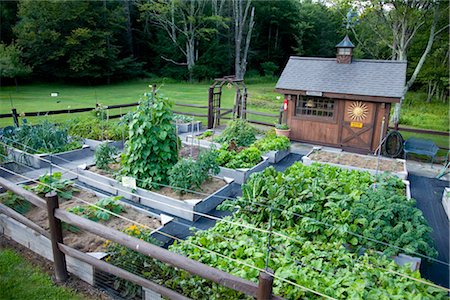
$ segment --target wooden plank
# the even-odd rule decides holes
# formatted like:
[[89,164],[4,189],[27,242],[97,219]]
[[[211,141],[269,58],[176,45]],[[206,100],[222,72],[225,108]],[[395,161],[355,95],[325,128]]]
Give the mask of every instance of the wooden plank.
[[0,178],[0,185],[2,186],[7,190],[9,190],[18,195],[24,198],[36,206],[40,208],[46,209],[46,201],[41,198],[33,193],[1,177]]
[[173,111],[173,113],[179,114],[192,116],[203,117],[208,117],[208,114],[203,114],[195,113],[187,112]]
[[[178,254],[130,236],[126,234],[79,216],[72,214],[60,209],[55,209],[55,216],[65,222],[102,237],[130,248],[136,251],[178,268],[183,269],[190,273],[212,281],[224,286],[243,293],[249,296],[256,297],[258,288],[257,284],[214,268]],[[274,299],[282,299],[275,296]]]
[[199,108],[206,109],[209,107],[206,105],[199,105],[195,104],[183,103],[175,102],[175,106],[190,107],[195,108]]
[[[398,127],[398,131],[402,131],[415,133],[428,134],[432,135],[449,136],[450,134],[450,132],[439,131],[424,129],[413,128],[403,127]],[[395,127],[390,126],[389,129],[395,130]]]
[[0,119],[3,118],[7,118],[12,117],[12,114],[10,113],[6,113],[4,114],[0,114]]
[[50,237],[50,234],[45,230],[41,227],[30,220],[21,214],[10,208],[1,203],[0,204],[0,213],[2,213],[11,218],[21,223],[39,233],[44,236],[48,238]]
[[[347,100],[353,100],[373,102],[392,103],[399,103],[401,98],[389,97],[374,96],[362,95],[346,94],[336,93],[324,92],[321,97],[328,98]],[[275,91],[282,94],[289,95],[306,95],[306,91],[302,90],[282,89],[277,88]]]
[[68,256],[75,258],[81,261],[89,264],[93,266],[97,269],[110,274],[117,276],[126,280],[128,280],[145,288],[147,288],[160,294],[171,299],[189,300],[190,299],[172,290],[157,284],[132,273],[100,260],[86,254],[63,244],[59,243],[58,245],[61,251]]
[[108,109],[125,108],[127,107],[138,106],[139,104],[139,102],[135,102],[133,103],[122,104],[112,105],[108,105],[107,108]]
[[243,110],[244,113],[257,115],[261,116],[274,117],[279,117],[279,114],[275,114],[260,112],[253,111],[247,110]]

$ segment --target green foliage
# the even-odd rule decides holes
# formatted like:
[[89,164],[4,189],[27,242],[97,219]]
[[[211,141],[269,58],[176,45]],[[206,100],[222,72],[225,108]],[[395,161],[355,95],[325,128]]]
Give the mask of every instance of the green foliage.
[[20,57],[21,55],[21,48],[15,45],[16,44],[11,44],[7,46],[0,42],[0,77],[5,78],[3,77],[10,78],[24,77],[30,74],[32,70],[30,66],[23,64]]
[[251,145],[256,139],[256,130],[246,121],[241,119],[237,119],[228,123],[227,126],[220,136],[216,140],[220,143],[224,143],[228,144],[233,140],[238,147],[242,146],[246,147]]
[[105,170],[109,170],[109,164],[115,162],[116,158],[115,157],[118,153],[119,152],[117,148],[107,143],[102,143],[95,149],[94,158],[95,164],[97,168]]
[[263,153],[270,151],[285,150],[289,149],[290,145],[291,145],[290,141],[287,137],[283,136],[277,136],[273,130],[267,132],[263,138],[256,141],[253,145],[257,148]]
[[92,139],[97,140],[112,140],[116,141],[121,140],[128,137],[128,125],[108,120],[103,121],[95,117],[89,117],[87,118],[75,118],[67,120],[63,123],[63,127],[67,128],[70,135],[75,137]]
[[208,137],[210,137],[214,135],[213,131],[208,130],[202,133],[202,134],[198,136],[198,139],[204,139]]
[[214,150],[200,152],[195,162],[192,158],[183,159],[179,160],[169,172],[168,171],[170,185],[176,189],[181,193],[185,193],[186,190],[201,189],[201,185],[212,175],[215,175],[219,173],[220,169],[216,161],[219,153]]
[[103,198],[97,201],[94,205],[90,205],[86,204],[86,205],[76,206],[67,210],[70,212],[82,216],[88,219],[96,222],[103,221],[109,221],[111,214],[108,212],[111,212],[115,214],[119,214],[125,211],[124,207],[118,202],[123,197],[119,196],[109,197]]
[[194,119],[193,117],[185,115],[179,114],[174,114],[173,121],[174,119],[175,123],[189,123],[193,121]]
[[168,172],[176,163],[178,159],[178,152],[179,142],[177,138],[176,130],[175,126],[172,122],[173,118],[172,105],[166,98],[159,97],[154,97],[150,94],[146,94],[147,99],[141,102],[134,115],[129,127],[129,139],[126,146],[125,154],[123,155],[122,168],[123,175],[130,176],[137,179],[140,186],[144,188],[159,188],[159,184],[168,184]]
[[268,61],[263,63],[262,62],[261,66],[263,70],[264,76],[270,76],[270,77],[274,76],[279,67],[274,63],[270,61]]
[[75,192],[78,192],[78,189],[74,188],[74,183],[70,180],[62,178],[62,172],[56,172],[51,175],[47,174],[40,176],[38,180],[39,182],[37,185],[30,187],[30,190],[42,196],[52,191],[55,191],[60,199],[70,200]]
[[22,214],[24,214],[28,212],[32,207],[31,203],[23,198],[10,191],[7,191],[5,195],[1,197],[1,202],[7,206]]
[[77,149],[81,147],[80,141],[69,136],[67,129],[58,127],[46,120],[38,125],[33,126],[25,122],[20,128],[10,127],[4,128],[0,133],[0,140],[5,143],[11,146],[32,154],[47,153],[57,153]]
[[283,130],[288,130],[289,128],[290,127],[286,124],[275,124],[276,129]]
[[103,104],[97,103],[96,108],[92,110],[92,115],[96,118],[100,120],[106,120],[107,118],[107,107],[102,105]]
[[254,146],[249,147],[244,149],[240,151],[229,149],[226,145],[221,147],[218,151],[218,155],[216,161],[219,166],[225,167],[233,169],[244,168],[251,168],[258,164],[262,160],[261,155],[261,151]]

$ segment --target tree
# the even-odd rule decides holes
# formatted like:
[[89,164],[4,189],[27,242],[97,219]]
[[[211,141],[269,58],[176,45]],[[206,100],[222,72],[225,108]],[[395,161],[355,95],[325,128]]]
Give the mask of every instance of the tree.
[[[373,37],[378,39],[391,50],[391,59],[408,61],[408,51],[419,32],[426,31],[428,35],[427,43],[423,47],[422,53],[413,71],[404,88],[404,95],[409,90],[414,83],[424,63],[432,48],[433,43],[437,35],[438,35],[448,28],[448,23],[440,28],[436,28],[441,15],[440,10],[440,2],[431,0],[394,0],[386,1],[373,0],[369,1],[355,1],[358,11],[363,11],[361,22],[370,27],[375,36]],[[399,121],[403,97],[399,103],[396,103],[392,118],[392,122],[397,125]],[[372,17],[365,18],[368,14]]]
[[21,48],[14,44],[6,45],[0,42],[0,78],[13,78],[16,86],[16,91],[18,87],[18,78],[28,76],[32,70],[30,66],[26,65],[22,62],[20,57],[21,55]]
[[[232,0],[232,14],[233,16],[232,21],[234,24],[234,32],[235,54],[235,74],[237,80],[243,79],[247,69],[247,64],[248,54],[254,23],[255,8],[253,6],[250,8],[251,4],[251,0]],[[246,30],[246,34],[244,33]]]

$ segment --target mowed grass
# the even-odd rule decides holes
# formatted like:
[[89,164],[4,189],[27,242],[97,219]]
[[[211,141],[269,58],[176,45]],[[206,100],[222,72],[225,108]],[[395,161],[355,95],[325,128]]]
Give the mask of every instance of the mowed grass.
[[[11,113],[11,107],[16,107],[19,113],[63,109],[70,109],[86,107],[95,107],[96,102],[104,105],[121,104],[135,102],[139,100],[145,92],[151,92],[150,84],[157,84],[158,92],[177,103],[184,103],[202,105],[206,106],[208,102],[208,90],[211,82],[196,83],[178,82],[173,80],[156,79],[152,80],[135,80],[108,85],[94,86],[83,86],[62,84],[38,83],[20,86],[17,92],[14,86],[0,87],[0,113]],[[449,131],[449,109],[448,104],[435,101],[428,103],[424,102],[426,94],[417,92],[408,92],[402,109],[401,126],[445,131]],[[283,99],[276,99],[278,95],[275,91],[276,78],[259,80],[247,80],[248,96],[248,109],[260,112],[278,114]],[[234,103],[235,87],[224,85],[222,92],[222,108],[232,108]],[[72,115],[66,114],[28,118],[31,122],[36,123],[45,118],[57,122],[61,122],[65,119],[77,116],[85,116],[90,113],[77,113]],[[449,147],[449,137],[441,136],[405,133],[405,138],[413,136],[432,139],[438,145],[442,147]],[[207,110],[203,109],[174,106],[175,111],[207,114]],[[277,117],[267,117],[248,114],[248,119],[273,123],[277,122]],[[0,119],[0,127],[7,126],[13,124],[12,118]],[[134,108],[109,110],[112,115],[126,112]],[[59,97],[50,97],[51,92],[59,92]],[[205,122],[207,118],[195,118]]]
[[0,299],[16,300],[34,299],[38,300],[53,299],[57,300],[72,299],[85,299],[71,290],[61,287],[55,285],[47,274],[32,266],[22,258],[19,254],[12,250],[6,249],[2,249],[0,252]]

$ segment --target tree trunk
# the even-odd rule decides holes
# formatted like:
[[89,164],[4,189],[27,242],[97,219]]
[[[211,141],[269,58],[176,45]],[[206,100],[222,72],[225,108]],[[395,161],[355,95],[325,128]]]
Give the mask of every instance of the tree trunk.
[[126,16],[126,35],[128,47],[130,54],[134,56],[134,52],[133,41],[132,32],[131,13],[130,4],[130,0],[125,0],[123,3]]
[[[248,52],[250,44],[252,31],[254,26],[254,7],[251,8],[250,14],[250,18],[248,22],[248,29],[245,40],[245,44],[243,45],[244,34],[243,33],[245,28],[247,24],[247,19],[249,16],[249,11],[251,3],[251,0],[248,0],[244,10],[244,0],[234,0],[232,4],[234,24],[235,46],[235,73],[236,79],[241,80],[243,79],[246,72]],[[241,50],[244,45],[244,51]]]
[[15,87],[16,93],[18,90],[18,81],[17,77],[14,77]]

